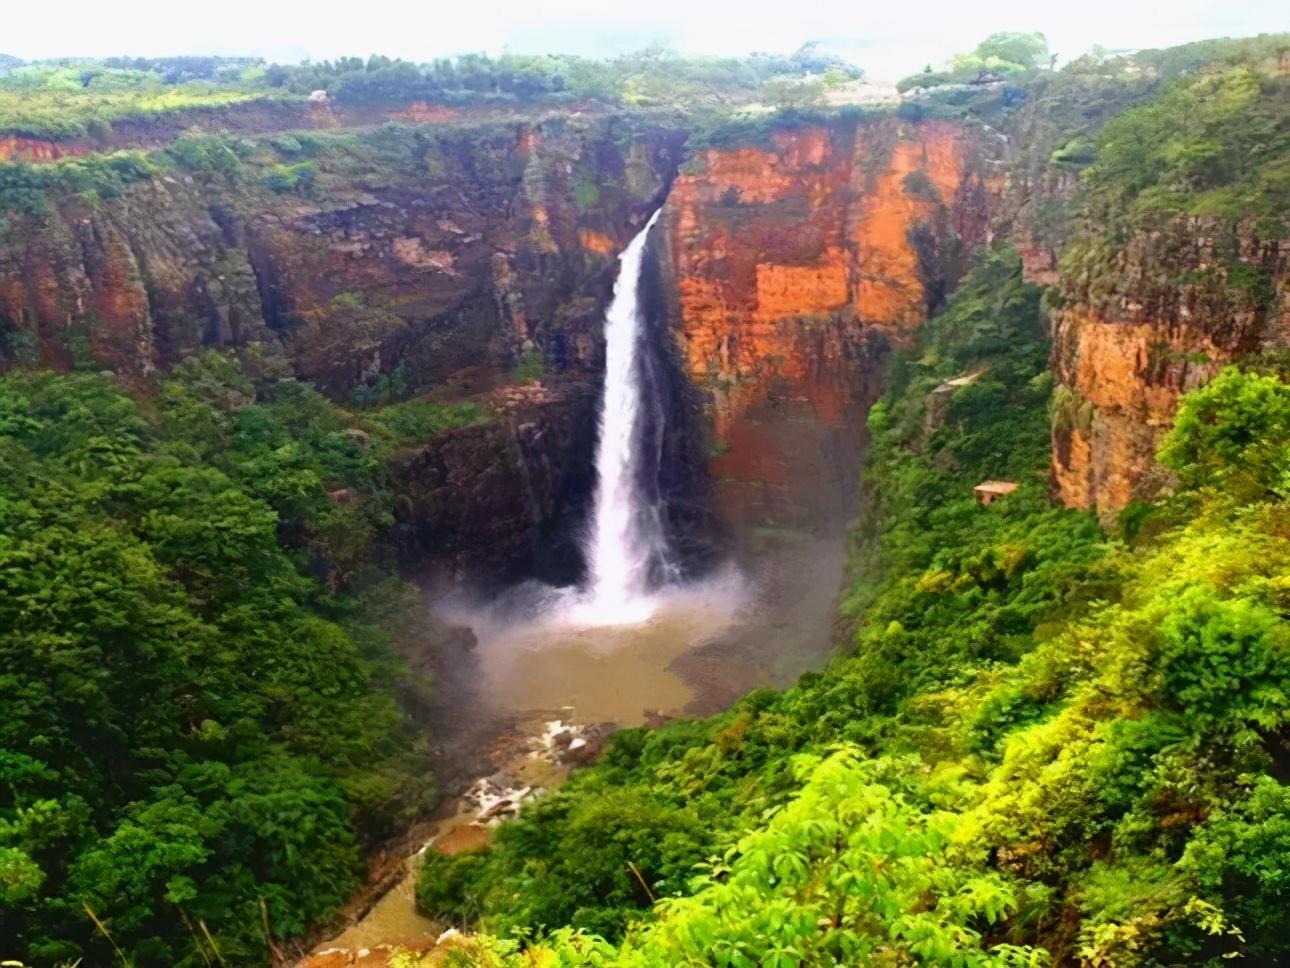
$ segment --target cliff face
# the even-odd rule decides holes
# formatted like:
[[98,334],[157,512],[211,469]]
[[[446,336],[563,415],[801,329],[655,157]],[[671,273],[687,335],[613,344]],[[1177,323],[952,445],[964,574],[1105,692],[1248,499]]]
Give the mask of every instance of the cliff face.
[[926,320],[961,274],[970,251],[988,239],[994,186],[979,144],[957,125],[881,120],[779,130],[765,144],[698,151],[674,185],[665,209],[666,255],[676,303],[674,312],[683,361],[691,381],[706,392],[715,430],[712,466],[727,519],[803,524],[846,512],[865,405],[877,395],[877,366],[888,340],[900,340]]
[[[496,424],[428,442],[403,517],[412,544],[453,546],[454,563],[471,566],[468,542],[484,534],[510,569],[590,485],[572,467],[589,463],[601,359],[601,320],[620,249],[665,196],[664,217],[652,243],[656,310],[674,336],[657,366],[685,378],[672,403],[687,427],[673,430],[677,494],[697,495],[695,410],[703,410],[712,429],[706,456],[722,515],[728,523],[816,528],[848,517],[867,404],[876,396],[883,353],[923,323],[957,280],[974,248],[1003,233],[1020,249],[1029,279],[1058,287],[1053,365],[1058,389],[1053,435],[1053,488],[1063,503],[1110,513],[1162,483],[1153,454],[1182,394],[1211,378],[1224,363],[1288,339],[1290,243],[1196,219],[1164,219],[1117,249],[1076,245],[1059,273],[1077,189],[1074,172],[1052,162],[1044,104],[1024,111],[1009,137],[937,121],[845,120],[734,136],[728,146],[693,149],[680,172],[685,132],[632,117],[583,117],[498,123],[406,108],[404,127],[356,130],[318,158],[314,193],[273,192],[261,172],[235,181],[175,166],[112,197],[62,196],[44,216],[7,213],[0,231],[0,361],[112,368],[137,383],[203,346],[248,347],[337,397],[393,368],[449,397],[485,393],[505,384],[521,354],[540,355],[559,398],[506,408]],[[224,113],[245,131],[360,123],[324,108],[285,103],[229,107]],[[117,124],[111,137],[135,144],[174,136],[174,120]],[[493,516],[446,537],[447,519],[474,520],[444,489],[451,478]],[[88,146],[10,141],[0,151],[48,160]],[[545,453],[526,428],[559,445]],[[502,496],[485,501],[476,482]]]
[[45,162],[86,153],[82,149],[53,141],[23,136],[7,135],[0,135],[0,161]]
[[[12,216],[0,245],[0,357],[59,367],[101,364],[138,380],[199,347],[262,343],[302,376],[339,395],[381,369],[403,362],[424,381],[439,382],[468,367],[510,368],[520,348],[537,346],[558,366],[592,366],[595,341],[579,317],[593,310],[613,253],[667,186],[684,136],[661,130],[618,131],[611,122],[498,125],[430,134],[413,129],[368,135],[361,155],[319,159],[319,187],[313,198],[273,192],[256,179],[235,183],[173,171],[136,184],[120,196],[91,203],[67,195],[48,216]],[[594,197],[575,188],[598,183]]]
[[[715,430],[709,456],[726,522],[816,526],[848,516],[865,406],[879,390],[876,374],[885,346],[921,325],[962,271],[969,252],[988,238],[994,186],[979,144],[961,128],[943,123],[839,120],[695,153],[673,183],[685,133],[620,116],[493,124],[439,118],[402,128],[358,132],[337,151],[319,153],[313,194],[270,191],[262,175],[233,182],[177,168],[92,204],[68,195],[46,217],[15,217],[0,247],[0,349],[7,358],[58,367],[108,366],[138,382],[202,346],[258,346],[258,351],[337,397],[393,368],[451,395],[484,392],[504,383],[522,353],[541,354],[550,379],[567,384],[559,402],[514,409],[494,426],[454,432],[405,464],[404,536],[413,546],[442,548],[458,570],[473,571],[471,541],[495,551],[496,570],[511,570],[586,484],[570,469],[579,458],[588,466],[601,355],[601,318],[619,252],[652,207],[669,199],[654,245],[657,315],[670,320],[676,340],[656,368],[688,379],[672,396],[668,463],[681,532],[704,515],[694,410],[706,409]],[[560,446],[542,457],[523,427],[531,425]],[[563,496],[532,500],[534,473]],[[448,492],[492,511],[481,520]]]
[[446,433],[393,460],[391,469],[399,498],[396,541],[405,569],[427,581],[465,579],[500,584],[536,575],[557,584],[577,579],[580,559],[575,544],[577,530],[569,525],[583,512],[594,481],[596,394],[593,386],[580,381],[554,385],[499,388],[492,396],[494,420]]
[[1053,433],[1053,475],[1056,494],[1068,506],[1095,509],[1105,517],[1133,500],[1150,497],[1165,480],[1153,457],[1164,433],[1169,429],[1181,395],[1211,379],[1227,363],[1271,346],[1285,347],[1290,340],[1290,241],[1259,238],[1251,224],[1233,230],[1212,219],[1180,218],[1162,221],[1150,231],[1139,232],[1118,251],[1097,247],[1078,252],[1065,263],[1061,287],[1062,306],[1054,315],[1053,367],[1057,385]]

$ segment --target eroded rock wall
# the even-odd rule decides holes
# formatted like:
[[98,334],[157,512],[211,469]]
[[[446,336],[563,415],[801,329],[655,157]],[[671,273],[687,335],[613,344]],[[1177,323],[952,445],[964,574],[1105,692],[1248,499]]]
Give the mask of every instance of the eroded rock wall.
[[391,467],[398,493],[396,541],[406,571],[427,582],[462,581],[497,586],[535,574],[557,584],[577,579],[580,566],[575,523],[583,513],[593,484],[597,394],[594,385],[571,381],[560,385],[501,388],[492,395],[493,420],[448,432],[396,457]]
[[369,162],[319,160],[319,188],[309,197],[266,190],[261,178],[233,183],[176,169],[134,185],[120,197],[92,201],[67,195],[45,216],[6,214],[6,233],[0,241],[0,363],[20,361],[60,367],[100,365],[139,381],[199,347],[261,344],[297,373],[339,396],[374,373],[404,362],[423,382],[438,383],[481,364],[504,373],[522,349],[540,350],[555,368],[596,368],[594,314],[615,252],[664,193],[677,163],[684,133],[609,120],[469,127],[431,134],[414,129],[370,133]]
[[879,393],[879,365],[888,343],[906,340],[939,306],[964,269],[971,250],[987,241],[996,186],[991,161],[977,136],[954,124],[884,118],[778,130],[764,143],[696,151],[672,188],[665,211],[666,256],[675,296],[675,325],[685,370],[706,395],[713,423],[712,466],[725,518],[739,522],[810,526],[848,516],[865,408]]
[[[536,570],[556,577],[569,574],[571,525],[587,493],[603,355],[602,322],[620,251],[665,194],[681,157],[684,130],[626,118],[558,118],[543,122],[372,129],[318,156],[316,188],[306,195],[269,189],[261,166],[232,181],[176,165],[112,198],[61,197],[41,216],[7,212],[0,233],[0,364],[113,370],[146,393],[158,372],[205,347],[234,347],[255,356],[257,371],[305,378],[343,402],[357,385],[399,367],[406,383],[444,398],[474,398],[489,418],[481,425],[440,435],[400,456],[394,468],[399,481],[398,536],[410,569],[422,563],[460,577],[497,579]],[[515,383],[512,373],[521,358],[540,357],[543,383],[529,389]]]
[[1149,231],[1138,232],[1122,248],[1087,248],[1066,261],[1060,287],[1061,305],[1053,315],[1056,392],[1053,432],[1053,479],[1057,497],[1069,507],[1093,508],[1106,518],[1135,499],[1148,499],[1169,481],[1154,457],[1162,437],[1170,429],[1180,396],[1210,380],[1224,365],[1269,347],[1290,345],[1290,240],[1260,238],[1251,223],[1233,227],[1213,219],[1165,218]]

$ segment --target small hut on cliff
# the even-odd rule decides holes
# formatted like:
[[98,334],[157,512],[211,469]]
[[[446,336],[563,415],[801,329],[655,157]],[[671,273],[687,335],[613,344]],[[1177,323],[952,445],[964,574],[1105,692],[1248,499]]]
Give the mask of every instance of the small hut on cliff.
[[1013,482],[989,480],[976,485],[973,489],[974,494],[981,505],[987,506],[995,500],[1016,490],[1019,485]]

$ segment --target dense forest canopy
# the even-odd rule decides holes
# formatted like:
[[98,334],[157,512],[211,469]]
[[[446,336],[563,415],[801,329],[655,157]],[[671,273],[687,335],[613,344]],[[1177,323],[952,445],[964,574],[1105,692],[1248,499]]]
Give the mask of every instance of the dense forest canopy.
[[[313,389],[292,380],[250,379],[233,360],[211,355],[176,368],[147,409],[104,376],[15,373],[0,379],[0,649],[5,705],[0,745],[0,937],[36,962],[111,963],[115,943],[133,965],[203,964],[214,947],[238,963],[253,962],[337,907],[359,885],[361,851],[387,838],[432,801],[424,755],[394,691],[423,690],[390,651],[393,640],[423,631],[419,596],[392,576],[377,552],[392,500],[380,453],[394,438],[372,422],[362,431]],[[342,487],[361,499],[336,505],[326,495]]]
[[376,55],[294,65],[268,64],[256,59],[208,57],[136,58],[0,63],[0,132],[53,138],[107,137],[113,121],[189,109],[213,108],[251,99],[303,98],[321,89],[340,106],[405,105],[420,101],[447,105],[520,103],[591,98],[626,105],[672,104],[680,101],[722,103],[756,98],[769,81],[827,75],[843,80],[857,79],[863,72],[810,44],[790,56],[757,54],[742,58],[684,56],[658,47],[604,61],[564,54],[540,56],[467,54],[423,64]]

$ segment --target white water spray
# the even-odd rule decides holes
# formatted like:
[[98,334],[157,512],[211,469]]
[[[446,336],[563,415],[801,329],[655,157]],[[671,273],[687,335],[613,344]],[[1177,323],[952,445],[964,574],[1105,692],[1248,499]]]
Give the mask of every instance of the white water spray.
[[639,352],[642,321],[639,303],[640,278],[647,235],[659,217],[657,210],[620,256],[620,268],[606,317],[606,370],[596,458],[597,481],[591,526],[584,547],[589,567],[589,582],[576,608],[580,619],[590,624],[614,624],[642,621],[654,610],[649,587],[651,568],[666,566],[666,546],[653,509],[643,507],[638,485],[642,391]]

